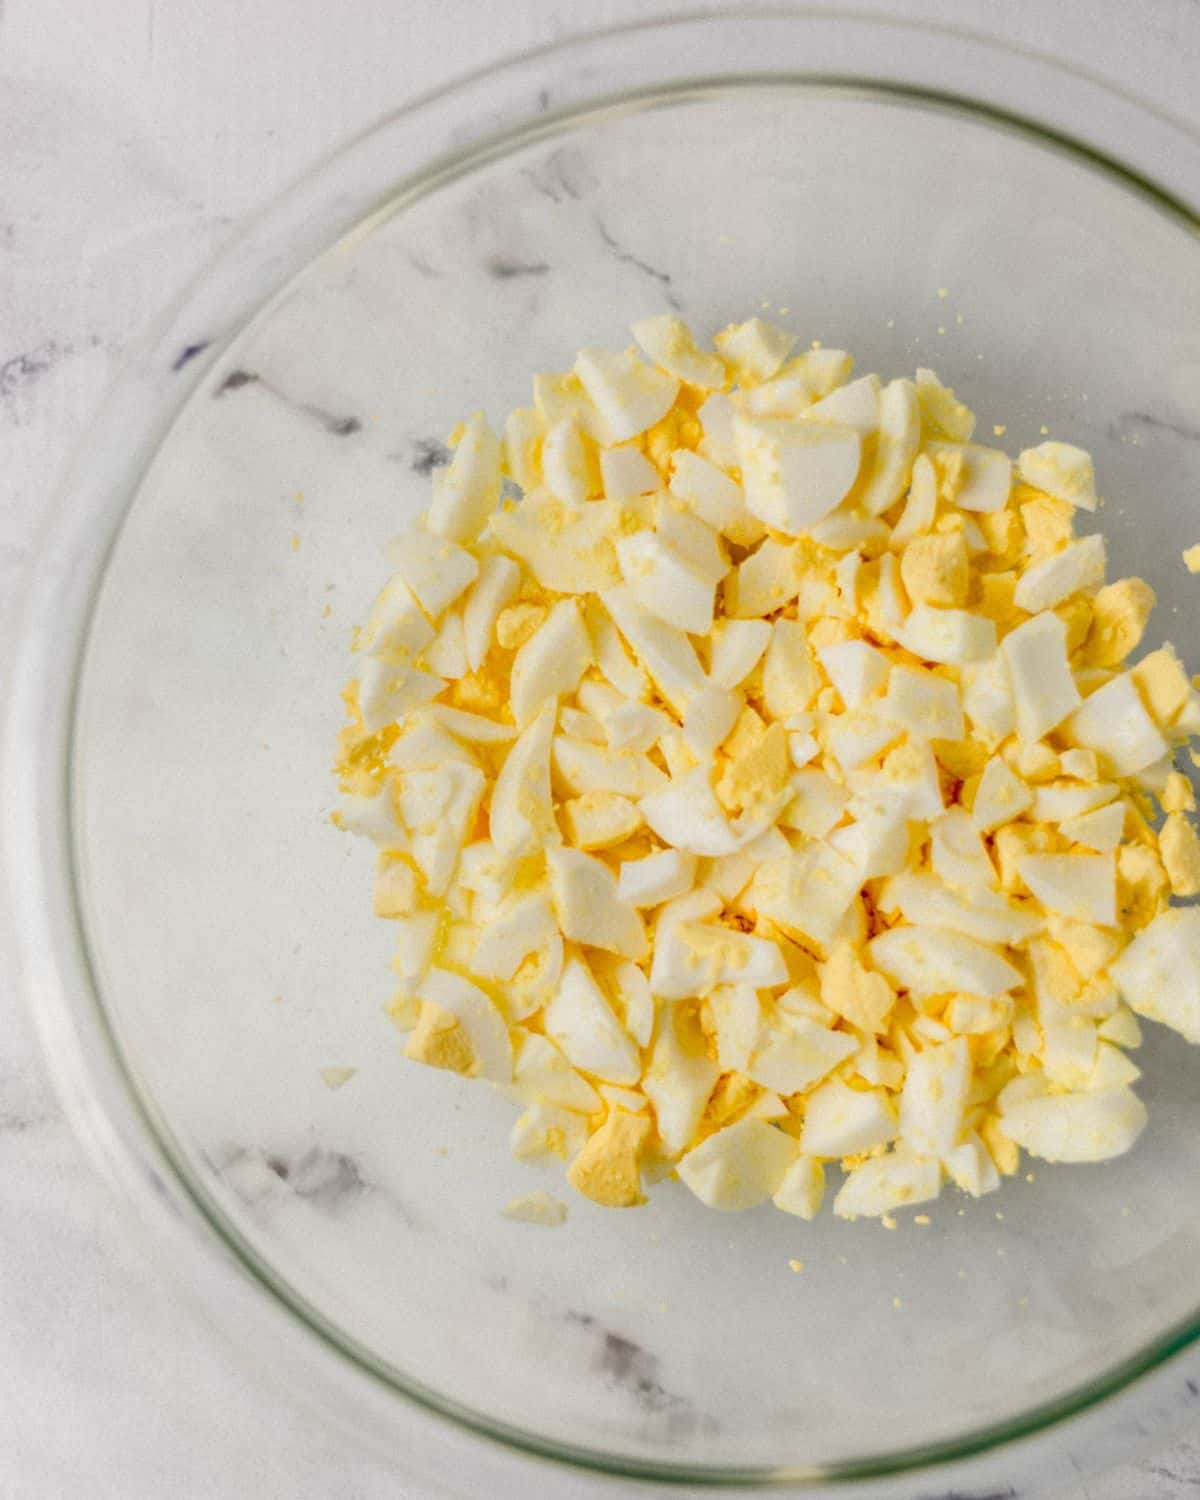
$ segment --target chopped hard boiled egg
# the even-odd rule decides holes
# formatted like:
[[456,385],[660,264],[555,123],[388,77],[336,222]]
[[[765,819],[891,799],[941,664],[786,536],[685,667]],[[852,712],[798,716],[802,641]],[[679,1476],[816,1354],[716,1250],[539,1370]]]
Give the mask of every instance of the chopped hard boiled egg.
[[[1009,456],[972,441],[975,416],[936,376],[850,379],[851,361],[753,317],[704,343],[673,313],[639,321],[627,350],[583,349],[569,373],[535,376],[532,402],[494,429],[481,411],[460,425],[423,519],[389,547],[393,570],[353,639],[359,663],[338,748],[339,826],[377,845],[373,906],[396,936],[389,1010],[411,1060],[495,1084],[519,1109],[509,1143],[520,1161],[565,1163],[569,1184],[601,1206],[632,1207],[666,1175],[719,1211],[765,1204],[808,1220],[822,1207],[827,1170],[843,1170],[832,1208],[842,1218],[881,1216],[936,1199],[946,1182],[975,1197],[995,1191],[1025,1152],[1052,1161],[1102,1161],[1132,1148],[1147,1118],[1134,1090],[1141,1016],[1200,1044],[1200,907],[1169,904],[1200,895],[1196,794],[1172,755],[1200,732],[1200,697],[1170,644],[1135,659],[1155,598],[1140,578],[1108,582],[1105,538],[1074,533],[1075,512],[1098,507],[1091,457],[1056,441]],[[526,1222],[559,1223],[565,1209],[534,1193],[505,1210]]]

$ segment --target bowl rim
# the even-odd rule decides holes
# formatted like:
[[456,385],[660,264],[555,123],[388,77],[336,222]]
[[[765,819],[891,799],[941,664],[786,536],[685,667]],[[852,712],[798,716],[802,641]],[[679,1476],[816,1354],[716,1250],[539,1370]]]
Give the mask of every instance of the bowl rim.
[[[168,308],[126,361],[58,487],[27,584],[5,729],[3,773],[6,865],[26,998],[65,1111],[107,1176],[161,1229],[164,1207],[196,1254],[212,1261],[214,1249],[253,1292],[360,1374],[460,1429],[523,1453],[614,1477],[711,1487],[822,1486],[904,1476],[957,1463],[1039,1434],[1097,1406],[1200,1340],[1200,1308],[1088,1382],[1007,1418],[934,1442],[814,1467],[693,1466],[605,1452],[554,1440],[462,1406],[380,1359],[332,1323],[286,1282],[228,1219],[187,1160],[119,1044],[92,961],[78,878],[74,780],[77,696],[86,666],[93,612],[122,527],[150,464],[212,367],[321,258],[457,176],[501,155],[608,113],[644,107],[649,99],[770,86],[851,92],[964,115],[1048,146],[1155,205],[1195,235],[1200,229],[1200,131],[1083,71],[1034,51],[960,28],[860,11],[813,8],[698,11],[575,34],[526,54],[501,59],[393,111],[329,154],[243,224]],[[1160,144],[1172,140],[1181,155],[1169,159],[1182,184],[1163,182],[1104,146],[1078,139],[1059,118],[1043,119],[982,97],[970,99],[905,78],[825,68],[683,74],[620,90],[595,91],[588,59],[657,31],[678,39],[686,29],[839,27],[846,22],[888,32],[907,31],[1057,74],[1151,122]],[[371,174],[381,140],[396,130],[407,132],[410,169],[393,176],[384,192]],[[565,103],[528,87],[553,70]],[[428,154],[430,125],[448,148]],[[350,191],[338,183],[348,165],[358,171]],[[460,104],[484,114],[463,127]],[[504,100],[486,98],[499,85]]]

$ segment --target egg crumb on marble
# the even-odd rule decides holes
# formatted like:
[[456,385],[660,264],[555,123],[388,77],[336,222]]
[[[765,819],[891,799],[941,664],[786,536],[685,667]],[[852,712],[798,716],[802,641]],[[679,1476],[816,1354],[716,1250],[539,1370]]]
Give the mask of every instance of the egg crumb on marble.
[[[388,548],[393,571],[354,638],[358,665],[338,746],[339,826],[376,845],[375,911],[394,931],[396,990],[387,1009],[414,1061],[493,1084],[517,1107],[511,1149],[521,1161],[557,1164],[575,1190],[603,1207],[634,1207],[669,1176],[714,1210],[774,1207],[808,1221],[830,1195],[834,1215],[882,1222],[935,1200],[948,1184],[975,1198],[995,1192],[1023,1158],[1093,1163],[1127,1152],[1147,1121],[1136,1092],[1140,1016],[1200,1043],[1200,908],[1172,903],[1200,894],[1195,792],[1174,756],[1200,732],[1200,697],[1170,644],[1135,658],[1156,600],[1144,579],[1107,577],[1104,539],[1074,527],[1099,505],[1090,455],[1056,440],[1010,455],[974,441],[975,415],[928,369],[908,378],[853,377],[851,356],[752,318],[701,342],[680,318],[662,314],[634,325],[634,348],[582,350],[570,370],[535,376],[532,402],[495,429],[481,411],[459,424],[426,513]],[[503,1210],[524,1223],[561,1224],[566,1206],[539,1190]],[[324,1070],[332,1089],[352,1070]]]
[[1200,544],[1196,544],[1183,551],[1182,558],[1189,572],[1195,574],[1200,572]]
[[567,1206],[544,1190],[538,1189],[529,1194],[517,1197],[509,1201],[502,1210],[502,1216],[518,1222],[547,1227],[557,1227],[565,1223],[568,1215]]
[[328,1066],[320,1070],[321,1077],[327,1088],[333,1091],[337,1091],[346,1085],[357,1073],[357,1069],[353,1067],[341,1066]]

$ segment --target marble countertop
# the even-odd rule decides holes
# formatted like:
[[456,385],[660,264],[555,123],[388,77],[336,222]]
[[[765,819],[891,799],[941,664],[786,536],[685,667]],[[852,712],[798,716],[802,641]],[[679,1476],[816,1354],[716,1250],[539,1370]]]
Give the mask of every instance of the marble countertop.
[[[596,0],[584,10],[564,0],[347,0],[336,6],[317,0],[206,0],[9,0],[0,7],[0,137],[6,146],[0,218],[0,625],[16,597],[56,473],[129,344],[242,217],[340,139],[404,99],[497,56],[554,38],[581,24],[603,25],[647,13],[643,0]],[[0,964],[0,1382],[0,1499],[148,1500],[152,1497],[375,1500],[417,1493],[375,1458],[357,1452],[251,1381],[180,1304],[173,1282],[144,1260],[116,1201],[87,1165],[50,1089],[6,964]],[[875,0],[873,10],[942,18],[1069,54],[1079,64],[1200,123],[1200,0],[1146,0],[1136,9],[1072,0],[1011,0],[1002,8],[974,0]],[[1191,1440],[1078,1488],[1071,1500],[1173,1500],[1200,1492],[1200,1429]],[[0,696],[9,633],[0,628]]]

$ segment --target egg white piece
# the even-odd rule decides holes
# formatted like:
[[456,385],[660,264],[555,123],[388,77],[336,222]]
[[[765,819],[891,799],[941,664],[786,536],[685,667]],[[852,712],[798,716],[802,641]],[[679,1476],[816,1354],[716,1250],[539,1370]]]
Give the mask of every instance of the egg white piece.
[[1094,512],[1098,503],[1092,459],[1084,450],[1067,443],[1049,441],[1022,451],[1017,462],[1017,474],[1022,481],[1077,508]]
[[792,421],[781,418],[751,418],[738,416],[734,425],[747,506],[762,522],[786,534],[799,537],[843,501],[857,477],[861,456],[861,437],[855,429],[835,423]]
[[574,957],[566,961],[557,992],[545,1011],[546,1033],[578,1070],[616,1084],[635,1084],[641,1076],[641,1062],[634,1043],[621,1027],[608,1001],[583,959]]

